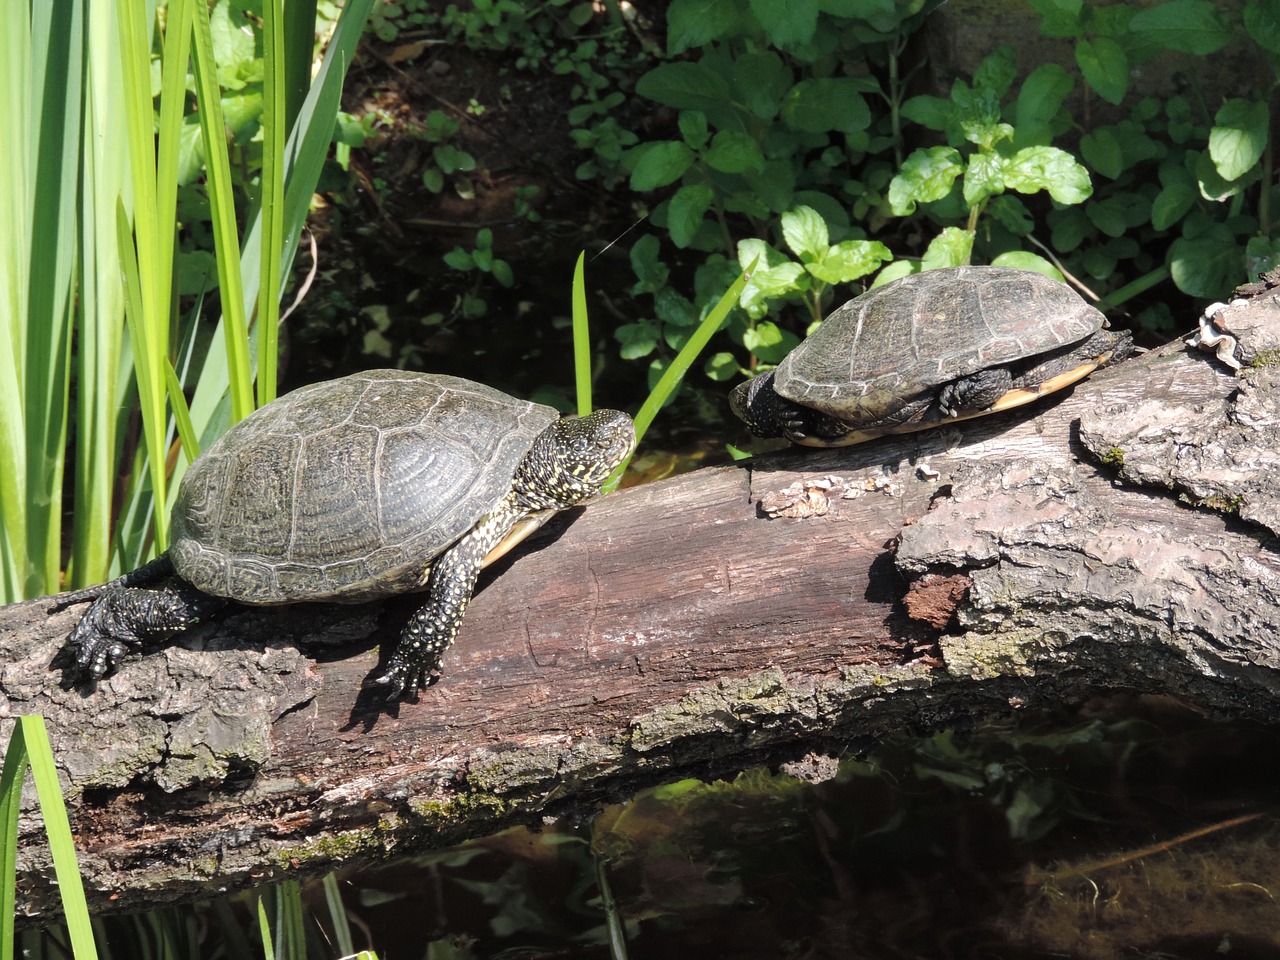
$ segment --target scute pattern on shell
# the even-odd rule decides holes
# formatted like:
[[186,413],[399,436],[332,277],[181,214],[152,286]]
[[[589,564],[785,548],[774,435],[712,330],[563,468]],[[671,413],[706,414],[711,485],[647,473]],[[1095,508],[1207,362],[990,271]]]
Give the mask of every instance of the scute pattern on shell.
[[234,426],[187,471],[174,508],[170,551],[177,573],[203,591],[247,603],[272,604],[308,600],[358,601],[420,587],[428,563],[462,535],[510,491],[513,473],[539,433],[560,416],[553,408],[523,401],[466,379],[379,369],[295,390]]
[[892,413],[910,399],[940,385],[986,368],[1041,354],[1081,341],[1102,327],[1105,317],[1066,285],[1029,270],[976,266],[934,270],[905,277],[852,299],[827,317],[820,328],[778,365],[773,385],[779,394],[795,402],[854,423],[874,421]]

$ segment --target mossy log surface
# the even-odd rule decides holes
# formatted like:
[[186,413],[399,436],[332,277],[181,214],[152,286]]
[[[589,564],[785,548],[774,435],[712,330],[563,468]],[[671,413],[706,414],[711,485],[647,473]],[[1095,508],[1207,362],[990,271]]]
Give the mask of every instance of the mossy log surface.
[[[846,754],[892,729],[929,729],[1115,689],[1165,692],[1224,715],[1272,717],[1280,694],[1280,556],[1276,552],[1280,474],[1280,368],[1261,364],[1237,372],[1179,341],[1095,375],[1068,393],[1013,412],[835,451],[786,451],[621,492],[552,524],[484,577],[441,681],[412,703],[384,704],[360,688],[416,603],[412,597],[372,605],[231,609],[167,647],[129,661],[94,690],[63,689],[50,663],[81,608],[52,612],[49,598],[0,609],[0,717],[44,713],[55,741],[92,907],[133,910],[438,845],[549,817],[582,816],[645,785],[827,754]],[[33,803],[26,804],[18,869],[20,914],[49,917],[57,894]],[[1280,347],[1280,308],[1269,293],[1222,316],[1259,358]]]

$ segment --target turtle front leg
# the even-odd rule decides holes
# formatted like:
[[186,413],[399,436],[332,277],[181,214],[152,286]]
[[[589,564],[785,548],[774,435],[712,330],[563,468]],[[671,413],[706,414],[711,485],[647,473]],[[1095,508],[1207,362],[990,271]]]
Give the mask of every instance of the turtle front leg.
[[368,683],[387,687],[387,700],[393,700],[425,688],[438,680],[444,653],[455,639],[485,558],[503,539],[514,524],[524,514],[516,507],[514,495],[510,496],[450,549],[433,561],[428,584],[428,602],[413,615],[404,628],[384,673]]
[[121,658],[148,645],[156,645],[208,617],[226,603],[225,599],[204,593],[183,580],[176,579],[156,590],[133,587],[112,587],[100,595],[88,608],[67,639],[63,652],[73,659],[70,679],[96,680],[107,674]]

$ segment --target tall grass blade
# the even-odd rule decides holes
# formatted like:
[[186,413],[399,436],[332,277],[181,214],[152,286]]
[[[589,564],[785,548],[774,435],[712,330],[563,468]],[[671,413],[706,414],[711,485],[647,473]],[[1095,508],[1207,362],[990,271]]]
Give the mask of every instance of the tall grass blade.
[[[169,287],[160,288],[161,279],[170,276],[173,245],[172,224],[165,235],[159,222],[153,107],[150,83],[150,52],[146,3],[124,3],[117,6],[122,64],[124,110],[128,139],[133,212],[132,239],[129,234],[128,213],[122,199],[117,206],[117,235],[122,262],[131,259],[136,273],[140,263],[147,270],[145,278],[139,272],[137,288],[126,301],[140,409],[147,450],[152,493],[157,503],[165,504],[166,484],[164,439],[166,422],[164,365],[167,359]],[[163,509],[154,512],[154,538],[157,551],[167,547],[168,515]]]
[[[43,717],[33,715],[18,717],[0,776],[0,819],[6,832],[12,829],[16,847],[17,820],[25,769],[29,764],[50,848],[66,924],[75,960],[94,960],[97,955],[87,906],[68,818]],[[14,861],[9,858],[7,843],[4,869],[0,881],[4,883],[5,897],[10,897],[4,917],[12,917],[13,898]],[[12,955],[3,953],[4,947],[12,948],[12,937],[8,936],[0,947],[0,960],[8,960]]]
[[252,375],[249,358],[247,309],[241,273],[239,237],[226,135],[208,10],[202,5],[192,18],[193,32],[193,70],[205,151],[207,186],[210,204],[224,322],[223,329],[227,351],[232,423],[241,420],[253,410]]
[[264,960],[275,960],[275,951],[272,938],[270,921],[263,900],[258,898],[258,915],[259,929],[262,941]]
[[[708,313],[670,364],[633,418],[638,444],[656,416],[712,337],[721,327],[736,303],[738,297],[748,281],[757,261],[753,260],[744,273],[736,280]],[[616,488],[629,462],[629,457],[608,480],[603,489],[608,492]]]
[[27,750],[21,726],[15,724],[0,772],[0,960],[14,960],[14,922],[16,906],[16,858],[22,788],[28,764]]
[[[263,0],[264,85],[263,136],[263,158],[260,205],[263,235],[261,277],[277,277],[281,274],[284,216],[284,156],[286,124],[284,17],[282,0]],[[257,297],[258,353],[257,401],[261,407],[276,398],[278,332],[280,309],[280,291],[272,284],[260,284]]]
[[31,89],[31,27],[29,2],[0,2],[0,78],[6,92],[0,99],[0,127],[14,140],[0,154],[0,284],[0,462],[5,468],[0,470],[0,603],[14,602],[25,595],[27,554],[26,491],[27,464],[22,388],[25,378],[20,361],[25,355],[28,284],[27,279],[30,251],[31,154],[24,147],[31,127],[29,97],[24,94]]
[[32,107],[33,139],[31,233],[26,353],[21,362],[24,368],[23,394],[27,452],[27,554],[25,594],[31,595],[57,588],[61,566],[61,492],[65,460],[68,386],[79,167],[82,55],[84,28],[84,0],[67,0],[61,3],[32,5]]
[[585,250],[577,258],[572,281],[572,321],[575,377],[578,415],[585,416],[592,413],[591,351],[584,273]]
[[311,84],[311,69],[315,51],[315,32],[317,8],[317,0],[288,0],[284,7],[283,26],[285,58],[284,76],[285,96],[285,113],[284,130],[291,130],[298,116]]
[[334,931],[335,945],[341,956],[349,956],[355,953],[350,928],[337,879],[335,874],[329,872],[323,880],[323,887],[332,926]]
[[[278,297],[282,293],[332,137],[341,100],[342,84],[374,0],[349,0],[344,5],[328,47],[288,138],[285,153],[285,190],[281,273],[268,281]],[[231,420],[225,402],[225,389],[219,384],[216,372],[226,367],[225,337],[216,332],[199,375],[191,405],[192,422],[205,446],[225,430]],[[256,300],[261,277],[262,216],[260,208],[254,210],[244,237],[241,264],[247,311]],[[226,322],[225,312],[220,326]]]
[[116,201],[123,195],[131,203],[126,152],[120,149],[123,84],[115,4],[89,3],[85,55],[79,251],[79,284],[77,301],[76,398],[76,438],[72,556],[68,572],[69,586],[82,586],[109,578],[112,553],[113,495],[116,491],[117,425],[125,409],[129,377],[120,364],[123,338],[123,298],[117,242]]

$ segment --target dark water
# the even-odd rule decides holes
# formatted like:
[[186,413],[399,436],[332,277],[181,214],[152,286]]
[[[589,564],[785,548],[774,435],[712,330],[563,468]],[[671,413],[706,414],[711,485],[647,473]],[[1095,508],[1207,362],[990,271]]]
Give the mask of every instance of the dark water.
[[[590,824],[516,830],[447,850],[337,876],[357,948],[374,948],[382,960],[409,958],[610,958],[609,922],[612,917],[629,958],[1157,958],[1280,957],[1280,781],[1275,764],[1280,728],[1214,723],[1163,699],[1119,698],[1075,710],[883,744],[861,758],[816,763],[799,770],[820,783],[764,770],[748,770],[731,783],[682,781],[605,809]],[[252,896],[232,902],[245,934],[238,953],[225,930],[227,903],[168,913],[164,921],[194,937],[190,956],[260,956]],[[325,894],[317,883],[302,892],[313,957],[341,955],[326,939]],[[106,925],[117,955],[138,955],[138,921],[127,917]]]
[[342,879],[352,909],[385,957],[610,957],[597,873],[602,870],[626,931],[626,953],[633,958],[912,957],[1280,957],[1280,823],[1274,814],[1280,789],[1273,760],[1280,730],[1213,724],[1163,701],[1127,700],[1080,712],[883,745],[867,760],[843,761],[833,779],[814,784],[760,770],[745,772],[732,784],[687,781],[647,792],[627,804],[606,809],[589,827],[514,832]]

